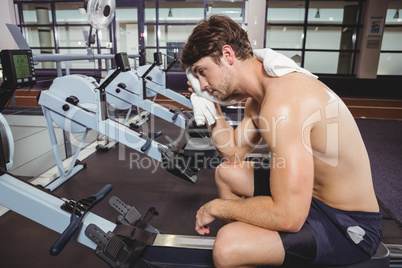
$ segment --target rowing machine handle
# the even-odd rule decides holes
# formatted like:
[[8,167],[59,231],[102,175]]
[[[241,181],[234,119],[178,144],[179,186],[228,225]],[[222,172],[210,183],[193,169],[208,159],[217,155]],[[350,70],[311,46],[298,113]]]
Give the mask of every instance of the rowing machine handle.
[[71,239],[80,226],[81,222],[82,219],[78,216],[76,215],[72,215],[70,219],[70,223],[68,226],[61,235],[51,247],[49,251],[50,255],[55,256],[59,255],[59,254],[64,248]]
[[90,196],[89,198],[93,198],[95,199],[94,204],[95,205],[99,203],[101,201],[113,190],[113,186],[110,184],[108,184],[104,186],[99,192],[95,194]]
[[70,223],[61,235],[51,247],[49,251],[50,255],[55,256],[59,255],[60,253],[71,239],[79,228],[81,224],[83,218],[86,213],[95,205],[104,199],[113,189],[112,185],[108,184],[101,189],[98,193],[92,195],[85,199],[87,201],[92,201],[92,203],[87,207],[85,211],[79,211],[77,212],[79,215],[76,214],[76,211],[73,211],[70,218]]
[[154,139],[155,138],[156,138],[162,135],[162,131],[158,131],[158,132],[150,134],[149,134],[147,139],[146,140],[145,144],[141,147],[141,151],[144,152],[148,150],[151,144]]

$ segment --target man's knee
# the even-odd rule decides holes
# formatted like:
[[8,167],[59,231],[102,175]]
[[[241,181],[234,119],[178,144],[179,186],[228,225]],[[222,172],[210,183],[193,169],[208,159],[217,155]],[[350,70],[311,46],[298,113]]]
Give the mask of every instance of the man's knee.
[[225,225],[221,228],[218,233],[214,244],[213,251],[213,257],[214,263],[216,267],[228,267],[233,265],[233,256],[236,256],[236,249],[238,246],[235,241],[235,237],[236,231],[233,229],[236,229],[236,222]]
[[233,267],[249,265],[259,266],[266,265],[280,265],[283,263],[285,255],[283,244],[278,232],[272,231],[242,222],[232,222],[222,227],[219,231],[216,238],[213,250],[213,259],[216,267]]

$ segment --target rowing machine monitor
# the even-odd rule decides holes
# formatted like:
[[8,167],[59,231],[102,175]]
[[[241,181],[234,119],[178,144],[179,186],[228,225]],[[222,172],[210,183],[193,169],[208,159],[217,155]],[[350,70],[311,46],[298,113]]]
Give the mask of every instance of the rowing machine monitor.
[[[3,75],[3,82],[0,87],[0,113],[6,107],[17,88],[34,85],[36,81],[31,50],[2,50],[0,53]],[[0,116],[0,176],[12,168],[14,150],[12,134],[9,125],[1,113]]]
[[4,82],[9,88],[13,87],[16,88],[35,85],[36,81],[32,54],[32,50],[1,50],[1,59],[3,72],[3,76]]
[[128,57],[126,53],[122,52],[123,53],[118,53],[115,55],[115,59],[117,67],[117,68],[99,87],[101,106],[101,118],[102,120],[106,120],[108,116],[107,115],[107,107],[106,94],[105,90],[108,85],[117,77],[120,72],[126,72],[131,70],[129,63]]
[[122,52],[115,55],[116,64],[118,69],[121,69],[122,72],[129,71],[131,70],[127,54]]
[[33,86],[36,82],[35,72],[33,63],[32,50],[2,50],[0,53],[3,75],[3,82],[0,88],[0,112],[4,109],[14,93],[15,89],[22,87],[29,86]]

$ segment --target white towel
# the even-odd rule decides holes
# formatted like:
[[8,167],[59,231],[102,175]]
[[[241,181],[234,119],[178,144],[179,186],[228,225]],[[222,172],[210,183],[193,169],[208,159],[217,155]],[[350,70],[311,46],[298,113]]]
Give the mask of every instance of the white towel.
[[197,126],[200,126],[205,125],[206,120],[209,126],[216,122],[217,116],[216,110],[213,102],[205,98],[198,95],[199,94],[193,93],[195,94],[191,94],[190,99],[193,105],[194,117]]
[[189,67],[186,70],[187,79],[191,82],[192,87],[194,90],[196,94],[210,101],[218,103],[224,105],[232,105],[238,102],[238,101],[233,100],[225,101],[220,101],[217,96],[214,95],[207,90],[205,89],[201,89],[200,83],[198,79],[192,72]]
[[[186,73],[187,77],[191,84],[195,92],[191,96],[196,124],[199,126],[205,124],[205,118],[210,126],[215,123],[215,119],[217,119],[216,110],[212,102],[215,102],[224,105],[233,105],[238,101],[230,100],[224,102],[219,100],[217,96],[214,95],[207,90],[201,88],[199,81],[195,75],[191,72],[190,68],[186,68]],[[254,50],[254,57],[263,63],[264,68],[268,75],[275,77],[279,77],[292,72],[300,72],[315,78],[319,78],[310,72],[300,67],[291,59],[269,48],[259,49]]]
[[192,103],[193,107],[194,117],[197,126],[205,125],[206,121],[210,125],[215,124],[217,117],[216,110],[213,102],[219,103],[225,105],[232,105],[236,103],[236,101],[232,101],[222,102],[214,95],[207,90],[202,90],[198,78],[191,72],[190,68],[187,68],[186,71],[187,78],[191,83],[193,89],[194,89],[195,93],[191,94],[190,99]]
[[257,49],[253,51],[254,57],[263,63],[264,68],[268,75],[275,77],[279,77],[292,72],[300,72],[306,74],[315,78],[319,78],[318,77],[305,69],[296,64],[293,60],[280,53],[268,48],[263,49]]

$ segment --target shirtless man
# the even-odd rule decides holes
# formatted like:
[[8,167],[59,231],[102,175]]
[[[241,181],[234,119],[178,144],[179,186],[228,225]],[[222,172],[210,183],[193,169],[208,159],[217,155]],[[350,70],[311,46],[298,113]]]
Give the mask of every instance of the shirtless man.
[[[201,88],[210,91],[222,101],[230,99],[245,100],[244,119],[234,131],[225,120],[219,105],[215,104],[219,118],[210,128],[212,140],[225,161],[216,170],[215,177],[220,199],[211,200],[197,211],[195,230],[202,235],[210,233],[209,224],[219,217],[225,224],[218,232],[213,251],[213,257],[216,267],[230,267],[293,264],[326,264],[339,265],[364,261],[375,253],[381,238],[381,216],[373,187],[368,155],[354,118],[340,98],[320,81],[303,73],[293,72],[280,77],[270,77],[263,68],[263,64],[254,57],[246,32],[230,19],[224,16],[213,16],[197,25],[183,49],[181,60],[183,69],[190,68],[200,82]],[[262,140],[268,145],[272,157],[270,170],[258,163],[244,162],[245,158]],[[279,164],[273,165],[274,159],[281,160]]]

